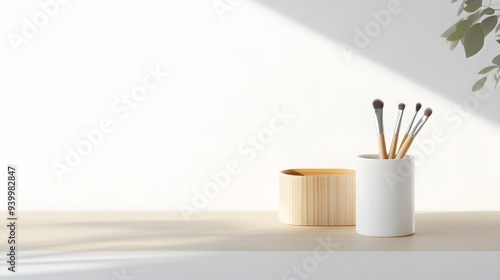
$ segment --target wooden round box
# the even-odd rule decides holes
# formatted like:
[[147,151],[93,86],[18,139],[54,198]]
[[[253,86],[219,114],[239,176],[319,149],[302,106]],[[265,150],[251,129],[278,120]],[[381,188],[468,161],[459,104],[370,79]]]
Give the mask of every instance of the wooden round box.
[[327,226],[342,225],[355,225],[355,199],[356,195],[355,186],[356,174],[354,170],[346,169],[289,169],[280,172],[280,194],[279,217],[280,222],[293,225]]

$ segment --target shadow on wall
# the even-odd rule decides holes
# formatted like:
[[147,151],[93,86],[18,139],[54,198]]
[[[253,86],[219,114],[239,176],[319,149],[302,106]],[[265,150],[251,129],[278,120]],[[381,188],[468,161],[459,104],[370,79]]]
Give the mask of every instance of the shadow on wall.
[[458,20],[456,13],[458,6],[446,1],[379,0],[343,1],[319,0],[257,0],[264,5],[338,43],[347,60],[358,55],[368,58],[449,99],[455,103],[464,105],[468,102],[467,108],[478,106],[471,111],[496,124],[500,124],[500,90],[496,89],[486,101],[479,101],[480,105],[474,104],[474,100],[466,99],[472,95],[471,88],[477,78],[476,73],[490,62],[496,53],[481,53],[476,59],[482,60],[470,68],[470,62],[465,59],[463,48],[459,46],[453,51],[460,54],[453,54],[441,34]]

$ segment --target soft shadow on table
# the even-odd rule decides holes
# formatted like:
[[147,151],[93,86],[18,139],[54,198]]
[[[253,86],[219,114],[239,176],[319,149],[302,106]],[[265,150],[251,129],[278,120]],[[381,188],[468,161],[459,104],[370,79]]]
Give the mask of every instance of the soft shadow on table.
[[315,249],[322,240],[337,244],[336,251],[395,251],[414,250],[419,251],[432,250],[500,250],[500,239],[494,239],[494,234],[500,234],[500,212],[463,212],[419,213],[416,217],[416,234],[406,237],[382,238],[362,236],[355,233],[355,226],[323,227],[286,225],[279,222],[276,212],[242,212],[231,216],[220,214],[206,214],[188,223],[170,213],[164,217],[160,214],[149,220],[130,218],[123,220],[121,216],[110,216],[99,221],[84,220],[69,222],[47,222],[23,226],[23,232],[29,233],[29,241],[24,247],[20,246],[22,250],[49,251],[186,251],[310,251]]
[[[110,275],[117,263],[122,263],[130,273],[146,268],[153,276],[156,271],[160,276],[164,268],[180,273],[193,270],[193,263],[200,264],[208,264],[217,257],[217,265],[235,257],[229,251],[242,253],[237,258],[245,259],[262,252],[277,252],[293,254],[310,253],[316,250],[324,250],[317,238],[339,245],[330,247],[332,251],[347,252],[408,252],[437,251],[451,254],[455,251],[476,253],[480,252],[491,253],[500,252],[500,239],[496,234],[492,240],[492,234],[500,233],[500,212],[458,212],[418,213],[416,217],[417,234],[407,237],[387,238],[367,237],[356,234],[354,226],[330,227],[307,227],[286,225],[279,223],[276,212],[241,212],[241,214],[233,212],[232,216],[216,216],[201,217],[187,224],[181,219],[173,217],[161,220],[154,218],[149,220],[130,218],[124,221],[109,220],[110,216],[98,221],[86,220],[63,223],[37,221],[32,225],[26,224],[22,231],[32,234],[58,232],[62,235],[39,247],[26,249],[41,252],[24,257],[24,265],[37,267],[41,265],[74,266],[87,268],[66,273],[50,273],[22,277],[27,280],[60,279],[101,279],[103,275]],[[95,252],[98,256],[100,251],[114,252],[119,256],[135,252],[156,251],[172,253],[166,257],[142,257],[138,259],[130,258],[110,257],[99,260],[75,257],[78,251]],[[79,233],[73,236],[64,236],[64,232]],[[100,268],[91,267],[101,262]],[[207,265],[206,270],[217,269]],[[162,218],[162,214],[156,213],[156,217]],[[56,257],[56,262],[50,257]]]

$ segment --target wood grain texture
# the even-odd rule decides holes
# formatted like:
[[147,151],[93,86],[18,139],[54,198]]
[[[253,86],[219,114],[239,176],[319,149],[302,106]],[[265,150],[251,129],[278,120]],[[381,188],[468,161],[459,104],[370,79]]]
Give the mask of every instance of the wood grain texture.
[[[318,239],[329,240],[339,245],[333,250],[340,251],[500,251],[500,212],[460,212],[416,213],[416,232],[413,236],[389,238],[368,237],[355,234],[355,226],[310,226],[306,227],[286,225],[278,221],[278,212],[204,212],[191,216],[190,222],[186,224],[181,212],[141,211],[95,212],[18,212],[18,250],[23,251],[314,251],[318,244]],[[1,239],[6,241],[6,230],[1,230],[0,235]],[[6,212],[0,212],[0,219],[6,222]]]
[[355,225],[355,171],[346,169],[291,169],[280,172],[280,199],[279,218],[281,222],[294,225]]

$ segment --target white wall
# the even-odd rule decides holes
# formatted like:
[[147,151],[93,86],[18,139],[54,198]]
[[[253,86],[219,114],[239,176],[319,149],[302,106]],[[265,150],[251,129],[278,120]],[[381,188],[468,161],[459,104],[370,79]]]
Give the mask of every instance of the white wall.
[[[15,49],[8,38],[14,33],[22,37],[25,16],[31,21],[42,10],[37,1],[12,1],[2,1],[0,90],[1,166],[14,162],[19,168],[19,199],[22,210],[176,210],[182,205],[192,207],[196,189],[202,190],[212,180],[209,174],[237,163],[239,173],[230,176],[230,184],[207,202],[206,210],[276,210],[278,206],[278,171],[298,167],[352,167],[357,154],[376,152],[377,147],[371,102],[376,97],[386,101],[386,131],[392,131],[397,103],[406,102],[410,112],[417,101],[435,112],[420,134],[412,152],[422,154],[417,171],[417,210],[499,210],[500,180],[497,161],[500,157],[500,100],[498,91],[483,99],[467,116],[452,111],[465,102],[473,102],[469,88],[477,78],[475,73],[498,52],[498,46],[487,47],[484,55],[466,60],[460,47],[451,53],[440,34],[456,20],[456,5],[431,1],[400,1],[399,10],[366,47],[351,55],[348,45],[354,46],[355,27],[364,28],[374,20],[370,12],[386,9],[389,1],[355,1],[336,6],[326,1],[249,1],[233,1],[234,6],[221,19],[210,1],[68,1],[41,27]],[[54,162],[66,165],[67,147],[74,149],[86,139],[82,131],[96,129],[104,119],[113,127],[82,161],[59,179],[53,168]],[[157,67],[168,74],[129,114],[125,116],[121,95],[129,96],[136,86],[141,85],[148,72]],[[270,141],[258,149],[250,148],[249,137],[270,132],[270,124],[284,108],[295,117],[284,125],[277,121]],[[430,140],[434,130],[443,131],[446,139],[426,154],[418,145]],[[5,191],[1,191],[0,208],[6,209]],[[2,171],[1,182],[7,181]]]

